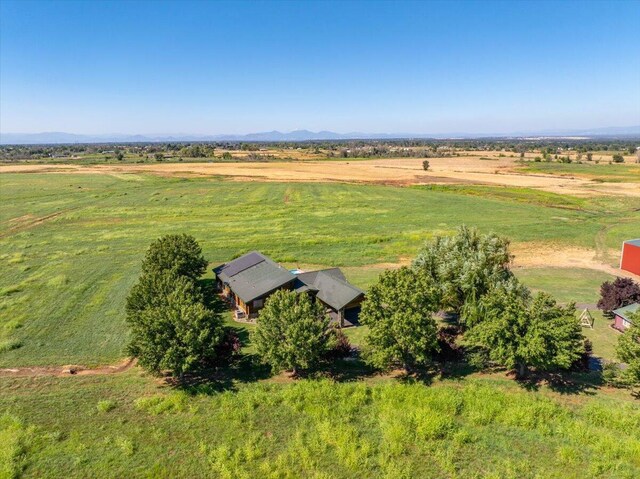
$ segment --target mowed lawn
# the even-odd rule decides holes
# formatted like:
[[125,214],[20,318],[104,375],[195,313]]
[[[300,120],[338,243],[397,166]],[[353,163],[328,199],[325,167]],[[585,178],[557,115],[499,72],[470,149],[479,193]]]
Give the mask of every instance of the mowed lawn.
[[148,175],[4,174],[0,176],[0,346],[0,367],[75,364],[92,365],[117,361],[123,357],[127,336],[124,314],[125,298],[139,271],[140,260],[149,243],[162,234],[186,232],[196,237],[213,265],[255,248],[284,263],[342,266],[354,282],[366,288],[381,270],[380,263],[395,263],[414,254],[425,239],[452,231],[462,223],[506,235],[518,243],[535,241],[594,248],[598,234],[606,245],[617,244],[623,237],[616,224],[632,225],[638,201],[600,199],[567,207],[564,196],[519,190],[517,200],[474,190],[410,188],[337,184],[294,184],[224,181],[213,178],[166,178]]
[[137,368],[122,374],[97,377],[83,376],[60,378],[0,378],[0,476],[29,478],[202,477],[231,479],[258,478],[343,478],[364,477],[397,479],[422,478],[637,478],[640,474],[640,407],[625,390],[572,395],[543,386],[537,391],[528,390],[503,377],[486,375],[455,380],[437,380],[429,385],[379,377],[341,384],[327,380],[308,380],[230,384],[220,381],[185,390],[175,390],[141,374]]

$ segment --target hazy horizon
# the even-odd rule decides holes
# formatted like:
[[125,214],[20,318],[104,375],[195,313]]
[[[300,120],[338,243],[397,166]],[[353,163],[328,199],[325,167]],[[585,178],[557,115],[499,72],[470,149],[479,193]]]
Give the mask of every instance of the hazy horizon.
[[637,38],[640,10],[639,2],[314,2],[296,3],[274,2],[20,2],[5,0],[0,5],[0,133],[64,132],[82,135],[240,135],[259,132],[300,130],[400,134],[507,134],[524,131],[577,130],[640,124],[640,43]]

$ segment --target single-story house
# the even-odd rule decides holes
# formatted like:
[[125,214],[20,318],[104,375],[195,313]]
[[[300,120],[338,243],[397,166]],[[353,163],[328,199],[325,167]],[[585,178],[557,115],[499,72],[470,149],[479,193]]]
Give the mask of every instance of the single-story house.
[[361,304],[366,293],[348,282],[339,267],[322,270],[298,273],[294,285],[294,289],[299,292],[309,292],[326,307],[326,311],[332,320],[342,327],[356,325],[360,314]]
[[640,275],[640,239],[633,240],[630,240],[623,242],[620,265],[620,269],[639,275]]
[[361,304],[364,299],[364,291],[350,284],[340,269],[336,268],[307,272],[296,270],[290,271],[257,251],[253,251],[227,263],[214,268],[218,289],[236,307],[236,317],[256,318],[266,299],[277,290],[285,289],[308,294],[324,305],[330,318],[341,326],[349,326],[357,324]]
[[631,326],[632,322],[630,317],[640,309],[640,303],[635,303],[619,308],[613,311],[614,317],[614,328],[623,331],[627,328]]
[[247,317],[255,317],[264,304],[265,299],[274,292],[280,289],[292,290],[296,276],[290,271],[258,252],[254,251],[244,255],[230,262],[214,268],[218,289]]

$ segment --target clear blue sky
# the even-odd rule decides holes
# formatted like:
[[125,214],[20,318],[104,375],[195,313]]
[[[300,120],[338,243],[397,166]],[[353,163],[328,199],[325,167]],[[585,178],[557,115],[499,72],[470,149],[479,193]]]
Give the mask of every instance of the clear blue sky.
[[38,2],[1,0],[0,21],[0,132],[64,131],[77,133],[208,134],[303,129],[340,131],[438,133],[463,132],[510,132],[518,130],[640,125],[640,1],[566,2],[251,2]]

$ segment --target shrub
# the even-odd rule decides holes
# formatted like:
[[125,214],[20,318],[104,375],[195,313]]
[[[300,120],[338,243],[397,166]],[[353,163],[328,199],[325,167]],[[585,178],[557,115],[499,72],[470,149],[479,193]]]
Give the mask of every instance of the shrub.
[[612,157],[612,161],[615,163],[622,163],[624,162],[624,158],[623,155],[619,154],[614,154]]
[[463,353],[462,347],[456,343],[460,333],[460,328],[455,326],[446,326],[440,328],[437,333],[438,351],[436,354],[435,359],[442,362],[449,361],[457,361],[462,359]]
[[429,161],[427,160],[425,160],[422,162],[423,170],[427,171],[429,169],[430,165]]
[[332,328],[330,331],[330,337],[328,345],[329,348],[325,354],[325,358],[330,359],[339,359],[351,356],[353,348],[348,338],[341,328]]
[[242,345],[240,338],[234,329],[228,328],[224,331],[221,341],[216,347],[216,357],[222,360],[228,361],[239,355]]
[[96,407],[99,412],[101,412],[106,413],[111,411],[116,408],[116,402],[112,400],[103,400],[99,401]]

